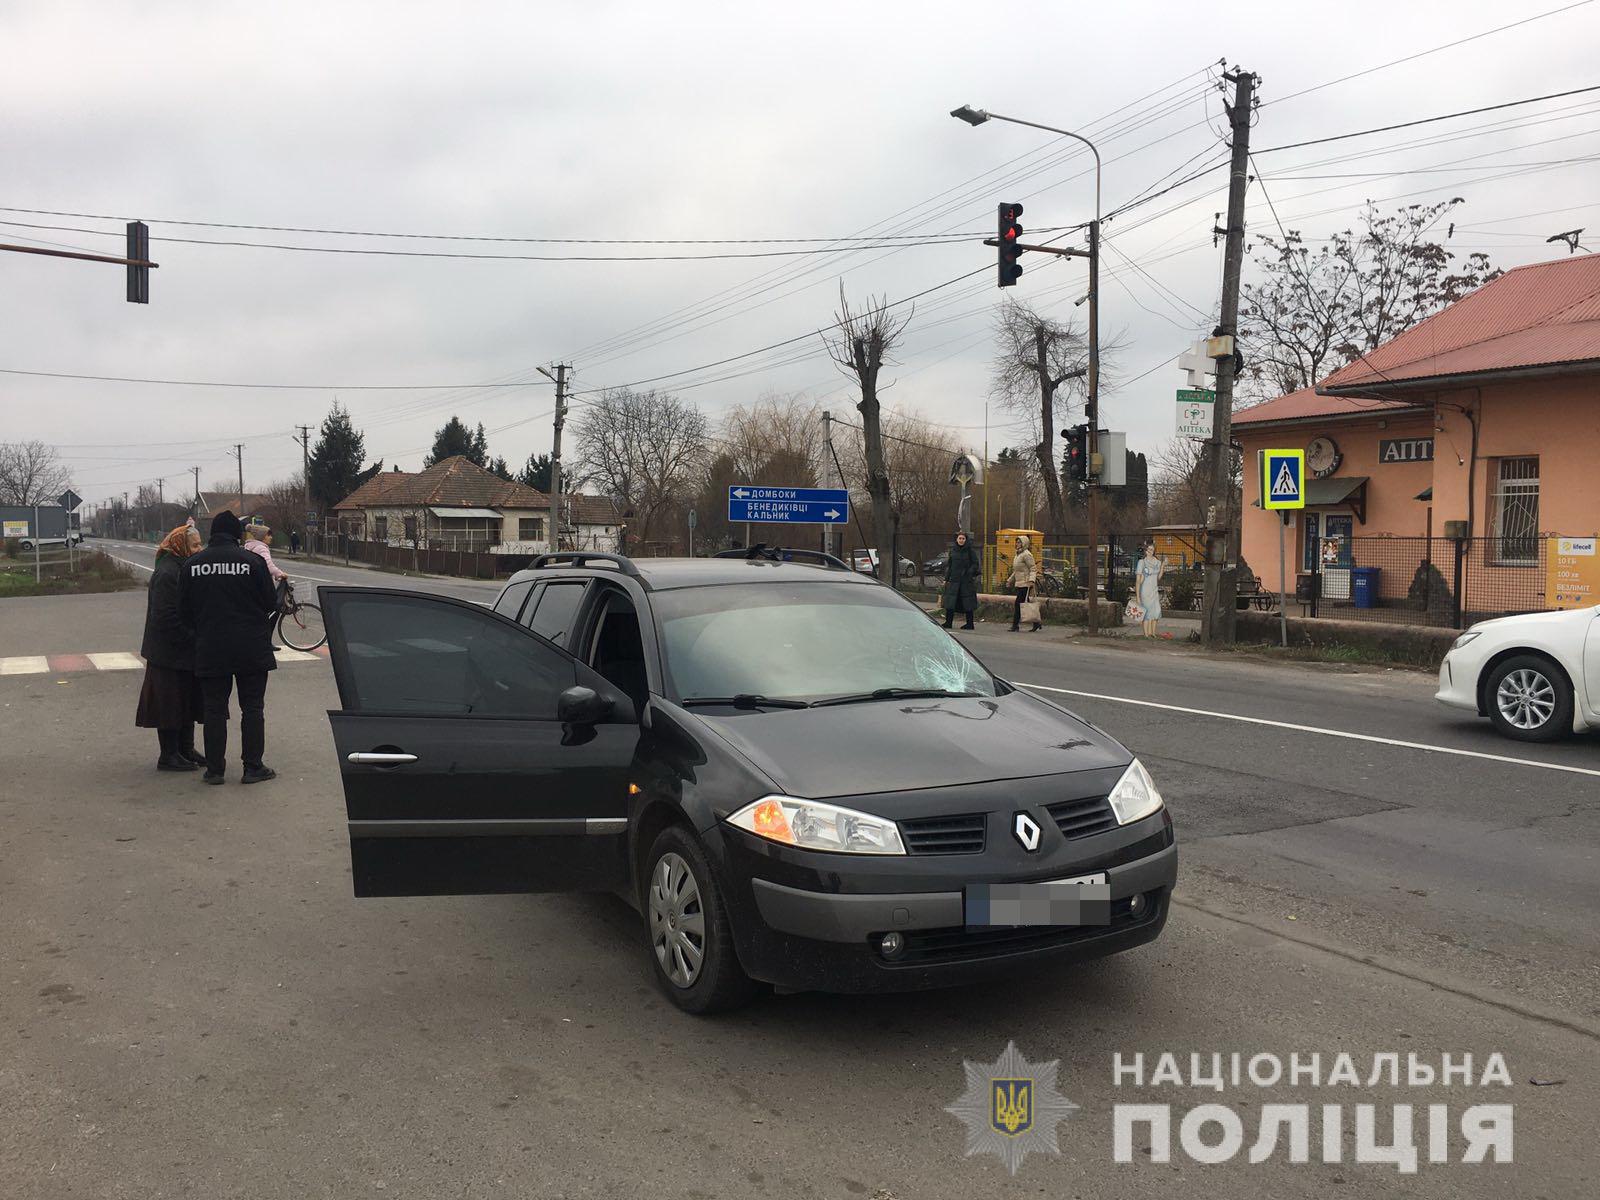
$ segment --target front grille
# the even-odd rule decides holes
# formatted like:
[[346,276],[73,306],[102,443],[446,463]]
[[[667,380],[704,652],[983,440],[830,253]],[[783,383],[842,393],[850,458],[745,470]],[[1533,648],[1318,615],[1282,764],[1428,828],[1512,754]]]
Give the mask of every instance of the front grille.
[[1047,810],[1064,839],[1072,840],[1091,836],[1117,828],[1117,821],[1105,796],[1082,799],[1067,801],[1048,806]]
[[985,846],[986,814],[976,813],[907,820],[899,823],[906,850],[910,854],[957,854],[982,852]]
[[1107,925],[974,928],[955,927],[904,932],[905,948],[897,958],[881,964],[890,968],[984,959],[1054,948],[1112,933],[1133,929],[1155,920],[1161,909],[1160,889],[1144,894],[1148,905],[1136,918],[1130,911],[1131,897],[1115,899],[1110,904],[1110,921]]

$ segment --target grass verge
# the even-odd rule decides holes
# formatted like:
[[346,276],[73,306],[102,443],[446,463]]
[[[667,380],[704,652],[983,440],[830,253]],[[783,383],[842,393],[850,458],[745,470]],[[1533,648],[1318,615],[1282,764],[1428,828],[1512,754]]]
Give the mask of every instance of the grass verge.
[[0,560],[0,599],[29,596],[108,593],[138,588],[142,582],[130,568],[97,551],[77,554],[74,571],[69,572],[64,562],[48,564],[41,579],[35,580],[33,563],[20,558]]

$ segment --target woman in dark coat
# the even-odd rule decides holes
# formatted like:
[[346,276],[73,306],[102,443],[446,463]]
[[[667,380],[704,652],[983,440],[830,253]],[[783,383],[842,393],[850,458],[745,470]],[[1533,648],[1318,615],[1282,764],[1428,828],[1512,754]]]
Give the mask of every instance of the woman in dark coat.
[[977,582],[981,574],[981,565],[977,551],[970,545],[966,532],[958,532],[946,558],[945,579],[942,594],[942,604],[945,611],[945,629],[953,628],[954,613],[959,610],[965,614],[964,630],[974,629],[974,616],[977,605]]
[[199,688],[194,672],[194,635],[180,614],[180,595],[183,561],[203,547],[199,533],[191,524],[172,530],[159,546],[149,587],[146,620],[141,652],[146,661],[146,671],[138,702],[136,726],[157,729],[160,748],[157,769],[171,771],[193,771],[205,760],[195,747],[195,723],[202,718]]

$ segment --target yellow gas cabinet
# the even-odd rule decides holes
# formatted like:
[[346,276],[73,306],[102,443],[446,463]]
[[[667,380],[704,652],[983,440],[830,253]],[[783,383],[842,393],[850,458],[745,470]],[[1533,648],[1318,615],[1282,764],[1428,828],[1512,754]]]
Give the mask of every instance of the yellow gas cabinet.
[[1039,531],[1030,529],[1001,529],[996,531],[993,552],[985,556],[986,562],[985,590],[993,594],[1002,590],[1012,568],[1011,564],[1016,555],[1018,538],[1026,536],[1036,560],[1040,559],[1042,544],[1042,535]]

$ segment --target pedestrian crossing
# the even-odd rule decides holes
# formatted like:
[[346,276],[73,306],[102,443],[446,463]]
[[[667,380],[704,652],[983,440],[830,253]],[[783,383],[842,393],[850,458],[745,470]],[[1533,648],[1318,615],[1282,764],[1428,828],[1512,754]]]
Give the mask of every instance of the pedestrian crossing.
[[[103,651],[96,652],[0,657],[0,676],[11,676],[142,670],[145,664],[139,655],[124,651]],[[323,646],[312,652],[303,652],[284,647],[275,656],[278,664],[327,661],[327,647]]]

